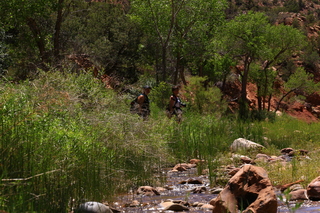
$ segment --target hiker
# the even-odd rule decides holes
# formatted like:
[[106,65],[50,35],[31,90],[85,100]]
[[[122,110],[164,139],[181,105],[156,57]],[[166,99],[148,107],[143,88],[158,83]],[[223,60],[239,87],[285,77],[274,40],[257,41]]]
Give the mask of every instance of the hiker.
[[150,114],[149,100],[148,95],[150,92],[152,88],[151,87],[146,85],[146,86],[143,87],[143,93],[138,96],[131,104],[131,110],[129,110],[133,113],[136,113],[145,120],[147,119]]
[[179,86],[173,86],[172,89],[172,94],[170,97],[169,105],[166,111],[167,111],[167,115],[169,119],[170,118],[173,116],[176,116],[176,120],[180,123],[182,118],[182,111],[181,107],[186,107],[186,104],[182,103],[179,97]]

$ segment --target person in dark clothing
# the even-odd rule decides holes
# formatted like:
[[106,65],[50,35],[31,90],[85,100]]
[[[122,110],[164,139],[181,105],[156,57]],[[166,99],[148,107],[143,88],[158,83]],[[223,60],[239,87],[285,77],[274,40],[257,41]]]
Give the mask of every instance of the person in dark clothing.
[[143,93],[138,96],[137,99],[136,104],[137,102],[137,114],[145,120],[147,119],[150,114],[150,102],[148,96],[151,90],[151,87],[149,86],[144,86],[143,89]]
[[167,115],[170,119],[172,116],[176,116],[176,120],[180,123],[182,118],[182,111],[181,107],[185,107],[186,105],[180,101],[179,94],[180,89],[179,86],[175,86],[173,87],[172,88],[172,95],[170,96],[169,105],[167,109]]

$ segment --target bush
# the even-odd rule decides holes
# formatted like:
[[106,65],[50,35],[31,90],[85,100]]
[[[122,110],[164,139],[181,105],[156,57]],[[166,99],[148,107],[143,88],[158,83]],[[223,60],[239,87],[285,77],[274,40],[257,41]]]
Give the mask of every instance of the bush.
[[186,94],[185,94],[188,101],[190,110],[197,113],[204,114],[212,113],[217,115],[222,113],[226,111],[227,104],[222,99],[221,101],[222,94],[218,87],[208,85],[207,87],[204,87],[204,82],[208,79],[204,77],[192,77],[189,79],[189,83],[185,88]]

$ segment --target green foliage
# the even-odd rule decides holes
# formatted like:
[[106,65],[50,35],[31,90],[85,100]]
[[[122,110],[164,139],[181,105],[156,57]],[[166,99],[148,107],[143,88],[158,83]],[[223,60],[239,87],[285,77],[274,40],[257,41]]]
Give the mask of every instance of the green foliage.
[[0,28],[0,76],[4,76],[7,71],[8,66],[9,68],[9,59],[8,52],[5,42],[8,37],[5,33],[4,29]]
[[155,87],[152,88],[152,93],[150,93],[150,99],[151,99],[153,104],[154,104],[159,108],[163,110],[167,107],[169,103],[169,99],[172,93],[171,90],[171,86],[164,82],[160,82],[160,84]]
[[284,85],[285,89],[288,91],[296,90],[300,90],[306,93],[307,94],[309,94],[320,89],[320,84],[314,82],[312,74],[308,73],[302,68],[298,68],[293,75],[291,75],[289,79]]
[[138,72],[136,67],[140,59],[140,53],[138,50],[142,33],[130,20],[123,11],[122,8],[113,4],[104,2],[94,2],[96,3],[80,5],[79,6],[82,10],[75,12],[73,17],[64,22],[63,30],[69,33],[70,38],[74,42],[68,43],[67,50],[71,52],[82,53],[89,55],[91,60],[105,70],[105,73],[118,77],[120,79],[124,79],[131,83],[138,80],[137,76]]
[[303,5],[300,4],[300,0],[299,1],[299,2],[296,0],[287,0],[289,1],[285,1],[284,6],[288,11],[288,12],[292,12],[297,13],[301,10]]
[[208,80],[204,77],[192,77],[189,79],[189,83],[185,88],[186,93],[186,97],[188,101],[190,106],[189,107],[191,111],[202,114],[216,114],[214,113],[220,114],[224,111],[226,110],[226,103],[220,99],[222,95],[220,91],[217,87],[210,86],[204,87],[204,83]]

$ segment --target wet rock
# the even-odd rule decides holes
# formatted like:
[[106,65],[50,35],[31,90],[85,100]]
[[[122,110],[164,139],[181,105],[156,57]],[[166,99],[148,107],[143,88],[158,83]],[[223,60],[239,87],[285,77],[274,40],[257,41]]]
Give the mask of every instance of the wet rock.
[[160,193],[154,188],[150,186],[140,186],[137,191],[137,195],[142,195],[149,196],[160,195]]
[[213,210],[213,206],[210,204],[203,204],[201,207],[200,205],[201,209]]
[[224,212],[237,213],[239,210],[244,209],[243,213],[256,212],[260,212],[277,213],[277,200],[275,192],[270,181],[266,172],[263,168],[247,164],[243,166],[239,172],[231,178],[224,189],[220,193],[217,198],[210,201],[210,204],[213,205],[213,213],[219,213]]
[[301,200],[308,200],[307,195],[307,190],[305,189],[300,189],[293,191],[289,193],[290,195],[290,201]]
[[181,182],[178,183],[180,184],[203,184],[202,180],[191,178],[189,178],[189,179],[181,181]]
[[132,202],[126,205],[126,206],[131,207],[136,207],[140,206],[140,202],[137,200],[133,200]]
[[156,187],[155,190],[160,193],[163,192],[167,191],[169,189],[162,187]]
[[255,150],[257,151],[261,150],[266,147],[246,139],[242,138],[237,138],[239,139],[234,140],[231,146],[230,147],[231,151],[236,152],[242,150],[250,151],[251,150]]
[[175,165],[172,170],[183,171],[185,171],[192,168],[194,168],[198,165],[194,164],[180,163],[176,165]]
[[318,177],[311,181],[311,182],[307,187],[307,195],[310,200],[312,200],[316,201],[320,200],[320,176],[318,176]]
[[164,207],[164,211],[170,210],[173,211],[187,211],[189,210],[188,207],[185,206],[181,204],[172,202],[173,201],[165,201],[167,202],[162,202],[160,205]]
[[97,202],[90,201],[82,204],[75,210],[75,213],[113,213],[113,211],[107,206],[101,203]]
[[223,189],[224,188],[216,187],[218,188],[214,188],[210,190],[211,194],[219,194]]
[[201,186],[203,187],[197,187],[192,189],[191,192],[195,194],[200,193],[206,192],[207,190],[205,186]]

